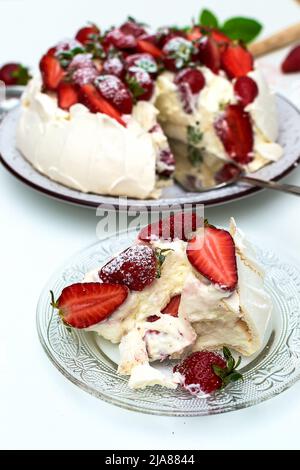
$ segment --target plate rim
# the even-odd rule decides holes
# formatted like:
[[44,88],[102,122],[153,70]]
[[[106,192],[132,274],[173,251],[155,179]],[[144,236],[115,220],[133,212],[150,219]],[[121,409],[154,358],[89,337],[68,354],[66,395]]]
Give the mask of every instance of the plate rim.
[[[59,193],[52,189],[34,182],[19,172],[11,165],[8,162],[0,151],[0,161],[6,170],[10,173],[17,179],[29,187],[53,199],[83,207],[93,209],[97,208],[100,204],[103,209],[109,210],[113,208],[119,211],[128,210],[129,206],[131,210],[143,210],[146,206],[148,211],[149,210],[162,212],[174,202],[175,198],[153,200],[145,199],[136,199],[130,198],[124,199],[125,203],[122,206],[122,197],[80,192],[82,194],[92,194],[98,197],[104,198],[103,202],[84,199],[79,199],[75,196]],[[264,189],[244,184],[242,193],[236,194],[229,194],[225,196],[216,197],[208,201],[188,201],[180,202],[180,196],[177,205],[181,207],[185,204],[189,204],[194,207],[196,205],[203,204],[208,207],[220,205],[239,200],[259,192],[264,191]],[[299,150],[299,155],[288,167],[277,175],[273,177],[270,181],[277,181],[283,178],[293,171],[300,164],[300,147]],[[283,101],[295,110],[300,118],[300,110],[288,99],[280,93],[276,93],[276,97]],[[51,182],[52,180],[46,175],[42,174],[20,153],[23,159],[31,165],[33,171],[46,178]],[[105,198],[119,198],[119,203],[115,202],[105,201]],[[56,182],[55,183],[67,189],[77,191],[73,188],[70,188],[60,183]],[[8,113],[15,112],[20,107],[18,106]],[[5,116],[0,126],[1,127],[7,116]],[[257,172],[253,172],[254,177]]]
[[[276,389],[272,391],[271,395],[266,394],[258,399],[254,398],[250,399],[244,403],[236,404],[233,409],[231,404],[226,404],[221,408],[208,410],[180,411],[173,409],[158,410],[147,408],[143,408],[133,403],[126,403],[121,399],[103,394],[100,390],[96,390],[73,375],[65,368],[62,367],[59,362],[53,354],[44,338],[42,331],[39,312],[45,297],[46,288],[51,284],[53,285],[57,279],[58,274],[79,256],[106,240],[113,238],[115,234],[111,234],[88,245],[82,249],[77,251],[63,262],[48,279],[44,285],[39,296],[36,311],[36,327],[39,340],[44,352],[56,369],[60,371],[62,375],[76,386],[93,396],[111,405],[117,406],[123,409],[149,415],[175,417],[197,417],[214,415],[232,412],[258,405],[275,397],[289,389],[300,380],[300,370],[291,378]],[[138,228],[134,227],[128,230],[127,229],[117,232],[120,236],[136,232]],[[287,264],[300,276],[300,270],[294,264]],[[270,255],[274,255],[278,261],[282,260],[272,251],[266,250]],[[79,331],[79,337],[84,333]],[[283,333],[280,333],[279,341]]]

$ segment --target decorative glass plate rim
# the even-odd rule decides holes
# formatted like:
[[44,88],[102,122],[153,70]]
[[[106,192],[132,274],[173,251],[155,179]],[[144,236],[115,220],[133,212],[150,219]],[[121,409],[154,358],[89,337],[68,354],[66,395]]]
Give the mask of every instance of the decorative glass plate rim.
[[[268,353],[264,350],[260,352],[261,361],[259,370],[264,370],[263,366],[270,362],[274,367],[274,358],[288,352],[290,360],[293,353],[295,353],[293,366],[292,370],[281,379],[278,370],[274,372],[274,379],[275,387],[269,393],[267,389],[262,391],[262,395],[239,403],[235,400],[219,407],[214,405],[216,398],[222,395],[234,396],[233,391],[238,392],[240,387],[244,387],[245,381],[242,385],[238,383],[205,399],[199,398],[195,400],[205,400],[208,408],[185,411],[171,408],[154,409],[149,407],[149,403],[146,399],[147,406],[143,407],[136,403],[140,397],[130,403],[124,401],[124,399],[114,397],[77,378],[72,372],[62,365],[56,356],[45,333],[42,323],[46,321],[47,331],[53,318],[53,309],[48,322],[44,311],[45,301],[49,304],[49,289],[57,287],[57,279],[73,265],[77,266],[80,259],[106,242],[114,239],[115,235],[111,235],[89,245],[76,253],[63,263],[59,269],[54,272],[43,289],[38,301],[36,316],[36,322],[39,339],[44,350],[50,360],[65,377],[80,388],[99,399],[127,410],[141,412],[145,414],[179,417],[193,417],[224,413],[241,409],[256,405],[276,396],[294,385],[300,378],[300,332],[295,342],[296,350],[287,344],[294,332],[300,330],[300,315],[295,315],[294,326],[287,327],[293,321],[289,310],[285,317],[281,311],[281,319],[284,327],[280,333],[274,350]],[[294,281],[296,286],[297,281],[296,297],[300,298],[300,271],[294,266],[282,262],[275,253],[258,249],[260,261],[265,260],[264,266],[268,260],[268,266],[277,269],[281,269],[280,274],[286,273],[288,281]],[[136,228],[119,232],[119,240],[123,240],[125,234],[127,243],[121,245],[125,248],[132,240],[129,234],[136,234]],[[84,346],[91,355],[91,348],[87,346],[86,333],[72,330],[76,334],[81,347]],[[246,375],[247,382],[256,370],[246,367],[242,370]],[[157,386],[156,390],[163,390],[165,395],[174,392]],[[120,376],[115,373],[117,379],[122,378],[126,383],[129,377]],[[189,394],[183,401],[194,400]],[[130,392],[144,394],[144,390]],[[267,377],[268,381],[272,380],[272,374]],[[110,254],[106,252],[106,258],[109,258]],[[283,297],[286,292],[282,291]]]
[[[92,193],[84,193],[68,187],[54,181],[38,172],[16,149],[15,143],[16,121],[20,108],[19,106],[7,113],[2,122],[0,132],[0,142],[1,148],[0,161],[9,172],[26,185],[50,197],[66,202],[90,208],[95,208],[101,205],[109,210],[113,208],[121,211],[129,208],[146,212],[150,209],[158,211],[163,211],[173,204],[179,205],[190,204],[204,204],[208,206],[219,205],[240,199],[262,191],[262,189],[244,183],[240,183],[227,187],[200,193],[187,193],[176,184],[169,188],[165,188],[165,193],[158,199],[146,199],[142,200],[129,198],[125,199],[112,196],[105,196]],[[279,112],[280,136],[280,142],[286,150],[284,155],[278,162],[273,162],[252,174],[267,180],[279,180],[291,172],[300,161],[300,146],[296,131],[299,126],[300,118],[300,110],[285,97],[277,93],[277,105],[283,111]]]

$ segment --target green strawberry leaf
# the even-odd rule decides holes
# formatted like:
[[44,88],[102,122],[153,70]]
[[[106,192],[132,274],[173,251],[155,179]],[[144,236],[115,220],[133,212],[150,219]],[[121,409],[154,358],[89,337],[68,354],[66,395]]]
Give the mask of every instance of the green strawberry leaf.
[[212,28],[218,28],[219,24],[218,25],[218,20],[214,13],[207,9],[203,9],[200,14],[199,18],[199,22],[202,26],[206,26]]
[[233,40],[238,40],[242,41],[247,44],[254,40],[260,33],[262,29],[262,24],[255,20],[250,18],[240,17],[234,17],[227,20],[222,27],[222,31]]

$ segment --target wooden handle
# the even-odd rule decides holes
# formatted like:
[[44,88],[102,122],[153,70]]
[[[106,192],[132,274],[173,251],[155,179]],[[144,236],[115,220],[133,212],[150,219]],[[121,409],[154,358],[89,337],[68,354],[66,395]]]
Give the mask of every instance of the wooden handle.
[[283,30],[273,35],[268,38],[254,43],[249,46],[249,49],[255,57],[259,57],[267,54],[282,48],[300,40],[300,22]]

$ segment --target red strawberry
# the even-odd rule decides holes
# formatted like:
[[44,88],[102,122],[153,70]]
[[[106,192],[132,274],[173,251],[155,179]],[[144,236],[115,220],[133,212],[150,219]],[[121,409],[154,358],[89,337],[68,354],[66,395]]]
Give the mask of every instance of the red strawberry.
[[120,27],[120,29],[124,34],[131,35],[137,38],[147,33],[146,32],[146,31],[141,25],[134,21],[130,21],[130,20],[126,22]]
[[290,51],[285,59],[282,64],[281,68],[283,73],[290,73],[299,72],[300,70],[300,45],[298,45]]
[[181,212],[170,216],[169,218],[158,221],[143,228],[139,233],[138,237],[141,241],[148,242],[155,240],[162,239],[169,240],[173,240],[177,238],[186,241],[191,234],[193,232],[199,227],[201,220],[196,213],[187,213]]
[[106,35],[103,41],[103,46],[105,50],[109,49],[111,45],[112,46],[118,49],[124,50],[129,49],[135,49],[137,45],[137,42],[135,37],[131,34],[126,34],[119,29],[113,29]]
[[163,54],[161,50],[156,46],[152,43],[148,41],[142,39],[138,39],[140,40],[137,40],[137,49],[139,52],[146,53],[150,54],[152,57],[157,58],[157,59],[162,58]]
[[248,113],[246,113],[241,105],[228,105],[222,115],[218,117],[214,124],[214,127],[218,136],[222,142],[226,151],[231,158],[242,164],[247,164],[253,159],[253,131],[251,121]]
[[184,38],[179,36],[175,36],[167,41],[164,46],[162,51],[164,56],[163,61],[166,68],[171,71],[175,72],[187,65],[190,61],[195,51],[194,46],[192,42]]
[[57,88],[65,73],[60,64],[58,59],[54,56],[45,54],[42,58],[40,62],[40,68],[42,76],[44,86],[46,90],[55,91]]
[[131,114],[133,105],[133,100],[130,92],[124,83],[117,77],[113,75],[102,75],[97,78],[96,83],[97,88],[103,97],[108,101],[122,114]]
[[235,289],[238,281],[235,248],[234,242],[229,232],[206,224],[203,230],[195,235],[188,243],[186,251],[188,259],[194,268],[202,275],[208,279],[214,284],[216,284],[225,290],[232,291]]
[[93,41],[93,36],[97,36],[101,33],[100,32],[99,28],[95,25],[91,25],[91,26],[81,28],[77,33],[75,37],[77,41],[85,45],[86,44]]
[[137,244],[129,248],[107,263],[99,272],[99,277],[103,282],[107,282],[126,285],[130,290],[141,291],[152,283],[156,277],[157,271],[157,261],[154,251],[149,246]]
[[196,69],[188,68],[186,68],[177,73],[174,79],[175,84],[187,83],[192,93],[195,94],[199,93],[205,85],[205,79],[201,71]]
[[3,81],[7,85],[26,85],[31,77],[27,68],[22,65],[18,63],[10,63],[3,65],[0,69],[0,81]]
[[126,127],[126,125],[117,109],[114,107],[106,100],[102,96],[93,84],[87,84],[80,86],[80,97],[82,102],[88,107],[91,112],[97,113],[97,112],[105,114],[118,121],[122,125]]
[[198,58],[201,63],[217,74],[219,72],[221,63],[220,52],[219,48],[215,40],[210,37],[206,36],[198,42]]
[[71,106],[79,102],[79,96],[77,88],[74,84],[66,82],[61,82],[58,86],[57,91],[58,103],[59,107],[65,110],[69,110]]
[[239,44],[228,44],[224,51],[222,52],[221,57],[221,61],[222,67],[230,78],[236,78],[240,77],[245,76],[253,69],[254,62],[253,57],[249,51],[246,48]]
[[96,324],[104,320],[112,314],[119,307],[124,303],[128,295],[128,290],[126,286],[115,285],[111,284],[91,283],[78,283],[67,287],[63,290],[58,300],[55,303],[52,292],[52,306],[59,309],[59,313],[64,323],[75,328],[82,329]]
[[195,41],[199,39],[203,36],[203,34],[198,26],[194,26],[187,34],[187,39],[191,41]]
[[245,76],[243,77],[239,77],[236,81],[234,85],[234,88],[235,94],[243,106],[245,107],[249,104],[253,102],[258,95],[258,87],[256,83],[252,78]]
[[123,63],[119,57],[112,57],[106,59],[103,64],[103,73],[109,75],[114,75],[118,77],[119,78],[123,79],[125,74],[125,68]]
[[222,44],[227,44],[231,43],[231,39],[219,30],[215,29],[213,29],[212,31],[211,29],[210,35],[217,43]]
[[[162,314],[166,314],[170,315],[174,317],[178,317],[178,312],[181,299],[181,295],[179,294],[170,299],[169,303],[167,305],[161,312]],[[152,322],[156,321],[160,318],[156,315],[152,315],[147,318],[147,322]]]
[[236,370],[240,363],[241,358],[236,362],[233,358],[228,348],[224,347],[223,352],[225,359],[220,355],[214,352],[206,351],[201,351],[193,353],[185,359],[179,364],[174,367],[173,371],[181,374],[182,378],[182,386],[193,395],[196,395],[202,392],[205,393],[212,393],[219,389],[224,387],[230,383],[242,379],[242,375],[238,372]]
[[133,67],[139,68],[148,73],[152,75],[155,75],[158,69],[157,63],[156,62],[153,56],[148,53],[136,53],[138,54],[133,54],[128,56],[125,61],[127,67],[129,70],[132,66]]
[[128,71],[126,79],[129,87],[133,96],[138,100],[143,100],[147,101],[151,99],[154,91],[154,83],[149,73],[141,69],[135,67],[131,67]]

